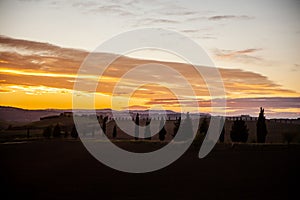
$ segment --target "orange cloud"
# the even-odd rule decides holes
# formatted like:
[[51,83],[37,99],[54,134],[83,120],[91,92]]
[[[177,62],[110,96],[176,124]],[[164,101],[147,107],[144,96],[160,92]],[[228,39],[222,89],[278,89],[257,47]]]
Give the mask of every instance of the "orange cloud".
[[[26,108],[72,108],[72,94],[74,83],[77,77],[77,72],[88,52],[80,50],[63,48],[48,44],[2,37],[0,37],[0,105],[16,106]],[[179,99],[189,106],[193,97],[190,96],[182,82],[182,76],[190,83],[196,95],[197,100],[201,109],[208,110],[212,106],[218,106],[210,104],[210,95],[204,80],[191,65],[179,63],[165,62],[135,59],[127,57],[121,56],[112,63],[99,80],[95,74],[91,73],[80,77],[80,81],[90,80],[98,84],[96,91],[96,102],[95,104],[97,108],[106,108],[111,107],[111,97],[116,97],[121,100],[129,96],[134,88],[140,88],[134,94],[129,105],[125,106],[116,107],[116,109],[132,108],[148,108],[154,105],[163,105],[169,109],[178,110],[179,108],[178,99],[167,88],[171,89],[174,88],[180,93]],[[224,84],[226,91],[227,98],[231,99],[252,98],[298,97],[300,96],[297,92],[283,88],[279,85],[269,80],[267,77],[260,74],[239,69],[225,69],[219,68]],[[234,58],[242,56],[250,56],[261,49],[245,49],[247,50],[222,52],[218,55],[222,57]],[[114,55],[105,53],[97,53],[100,60],[99,66],[94,66],[91,71],[97,73],[98,69],[104,67],[105,61],[110,59]],[[227,109],[233,113],[240,109],[232,100]],[[147,64],[151,64],[147,67],[132,71],[131,76],[127,76],[129,71],[138,66]],[[167,66],[171,69],[176,71],[178,74],[164,73],[163,66]],[[205,67],[200,67],[201,70],[208,70],[211,68]],[[113,92],[117,84],[121,88]],[[215,77],[209,77],[215,81],[220,81]],[[250,104],[256,107],[258,104]],[[144,85],[141,88],[139,84]],[[290,104],[291,109],[294,107]],[[242,102],[237,103],[242,105]],[[157,67],[158,64],[161,68]]]

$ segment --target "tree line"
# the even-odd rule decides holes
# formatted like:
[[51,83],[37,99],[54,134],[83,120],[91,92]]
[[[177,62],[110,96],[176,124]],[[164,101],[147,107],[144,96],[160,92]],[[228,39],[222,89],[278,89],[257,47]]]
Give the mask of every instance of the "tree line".
[[[43,136],[46,138],[49,138],[54,137],[52,138],[57,138],[62,136],[62,132],[61,127],[58,123],[53,127],[52,125],[47,126],[44,130],[43,132]],[[78,133],[76,128],[74,124],[70,133],[71,137],[74,138],[78,138]],[[64,137],[68,137],[69,136],[69,132],[65,130],[64,135]]]
[[[185,119],[182,121],[181,116],[173,122],[173,133],[170,135],[175,139],[173,140],[182,141],[193,138],[192,120],[188,112]],[[232,142],[247,142],[249,134],[249,130],[244,120],[240,118],[234,121],[232,125],[230,133],[230,137]],[[256,135],[258,143],[265,143],[267,133],[266,120],[264,114],[264,109],[260,107],[260,111],[256,126]],[[199,140],[203,141],[208,131],[209,127],[209,119],[205,117],[199,125],[195,138],[195,140]],[[43,136],[47,138],[54,137],[61,137],[61,125],[57,124],[53,127],[50,125],[44,129]],[[160,141],[165,141],[167,133],[165,121],[162,117],[161,119],[159,128],[158,137]],[[140,120],[138,112],[133,120],[136,125],[134,135],[134,139],[137,140],[139,139],[139,130]],[[151,119],[146,118],[146,126],[144,135],[146,140],[151,140],[151,132],[149,124],[151,123]],[[104,134],[107,132],[106,126],[107,126],[108,116],[101,118],[102,123],[100,125]],[[220,135],[219,140],[222,144],[225,140],[225,124],[222,129]],[[78,138],[78,133],[74,124],[70,133],[71,137]],[[115,124],[112,131],[112,136],[114,139],[117,138],[117,127]],[[68,131],[65,131],[64,136],[68,137],[69,133]]]

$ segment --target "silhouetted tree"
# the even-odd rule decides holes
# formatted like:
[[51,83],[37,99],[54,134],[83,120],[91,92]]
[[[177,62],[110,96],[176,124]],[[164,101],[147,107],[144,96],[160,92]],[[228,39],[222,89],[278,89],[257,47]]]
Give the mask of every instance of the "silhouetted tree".
[[78,133],[76,128],[75,125],[73,125],[71,133],[71,137],[76,138],[78,138]]
[[151,140],[151,133],[150,126],[151,118],[150,121],[147,117],[146,121],[145,134],[145,139],[147,140]]
[[173,135],[171,136],[175,137],[179,129],[181,121],[181,117],[177,118],[179,119],[176,119],[175,123],[174,121]]
[[103,133],[106,134],[106,124],[108,120],[108,116],[106,116],[103,118],[102,127]]
[[51,136],[52,128],[53,127],[49,126],[45,128],[43,132],[43,136],[47,138],[50,138]]
[[240,119],[238,119],[233,123],[232,128],[230,134],[231,140],[234,142],[246,142],[248,138],[248,130],[247,125],[246,125],[244,120]]
[[12,125],[10,123],[7,129],[8,130],[12,130]]
[[225,137],[225,123],[224,123],[221,134],[220,135],[219,139],[220,143],[224,143]]
[[116,138],[117,134],[117,129],[116,124],[113,129],[113,135],[112,133],[113,138]]
[[205,116],[201,124],[199,129],[199,133],[202,134],[206,135],[208,130],[209,125],[206,117]]
[[138,140],[139,134],[139,113],[137,113],[135,120],[135,125],[136,123],[135,130],[135,140]]
[[179,132],[176,135],[177,138],[175,139],[178,141],[185,141],[189,139],[192,139],[193,138],[193,134],[192,121],[190,117],[189,113],[187,113],[186,118],[183,122],[181,126],[182,126],[180,130],[179,128]]
[[53,137],[59,137],[61,133],[61,129],[58,123],[54,128],[53,131]]
[[65,129],[64,136],[66,139],[69,135],[68,128],[67,127]]
[[256,125],[257,129],[257,142],[260,143],[265,143],[267,132],[266,122],[265,121],[264,110],[261,106],[260,111],[257,123]]
[[162,118],[160,122],[160,125],[159,138],[160,141],[164,141],[165,140],[165,136],[167,133],[165,129],[165,122],[163,118]]
[[188,111],[187,116],[183,124],[183,128],[185,137],[185,139],[192,139],[193,135],[192,121],[190,117],[190,116]]
[[282,133],[283,138],[284,142],[287,142],[288,146],[290,144],[297,135],[297,133],[296,132],[286,131]]

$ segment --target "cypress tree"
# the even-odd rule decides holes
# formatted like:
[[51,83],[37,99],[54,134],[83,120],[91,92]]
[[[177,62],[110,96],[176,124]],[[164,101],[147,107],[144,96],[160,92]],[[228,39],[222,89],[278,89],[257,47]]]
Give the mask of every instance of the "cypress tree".
[[205,116],[201,124],[199,129],[199,133],[202,134],[206,135],[208,130],[209,125],[208,124],[207,119]]
[[135,120],[135,125],[136,123],[135,128],[135,140],[138,140],[139,136],[139,113],[137,113]]
[[58,123],[54,128],[53,133],[53,137],[59,137],[61,133],[61,129]]
[[264,110],[261,106],[260,111],[257,123],[256,125],[257,129],[257,142],[260,143],[265,143],[267,132],[266,122],[265,121]]
[[147,140],[151,140],[151,135],[150,124],[151,120],[152,119],[148,120],[148,117],[146,121],[145,135],[145,139]]
[[193,138],[193,136],[192,121],[189,114],[188,112],[185,120],[184,120],[182,124],[182,128],[180,130],[177,134],[179,134],[176,139],[178,141],[185,141]]
[[219,139],[220,143],[224,143],[225,137],[225,123],[224,123],[221,134],[220,135]]
[[175,137],[179,129],[179,128],[181,121],[181,117],[178,118],[180,119],[176,119],[175,123],[174,121],[173,135],[171,136]]
[[165,125],[164,124],[165,122],[163,118],[162,118],[160,122],[160,125],[159,138],[160,141],[164,141],[165,140],[165,136],[167,133],[165,129]]
[[76,128],[74,124],[71,132],[71,137],[76,138],[74,139],[78,138],[78,133]]
[[106,134],[106,124],[108,120],[108,116],[106,116],[103,118],[102,127],[103,133]]
[[113,129],[113,135],[112,133],[113,138],[116,138],[117,134],[117,129],[116,124]]

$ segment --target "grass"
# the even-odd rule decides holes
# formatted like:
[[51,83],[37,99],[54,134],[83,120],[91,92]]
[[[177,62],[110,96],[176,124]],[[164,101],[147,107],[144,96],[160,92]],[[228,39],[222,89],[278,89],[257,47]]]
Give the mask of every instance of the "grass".
[[[194,199],[286,199],[287,195],[292,196],[292,192],[297,193],[300,166],[299,159],[300,150],[299,145],[292,145],[288,148],[284,148],[288,145],[235,144],[233,149],[231,144],[217,144],[211,153],[203,159],[198,159],[198,149],[191,148],[181,157],[169,166],[154,172],[142,174],[131,174],[117,171],[102,164],[90,155],[79,140],[53,139],[55,140],[40,140],[26,143],[0,144],[1,168],[0,175],[1,189],[1,198],[6,199],[92,199],[98,198],[108,199]],[[139,151],[144,150],[144,145],[160,144],[160,141],[114,141],[121,145],[134,146]]]
[[33,130],[33,129],[29,131],[29,138],[27,138],[27,130],[4,130],[0,131],[0,143],[6,142],[19,141],[31,139],[31,140],[36,139],[41,139],[43,138],[42,134],[42,130],[38,129]]

